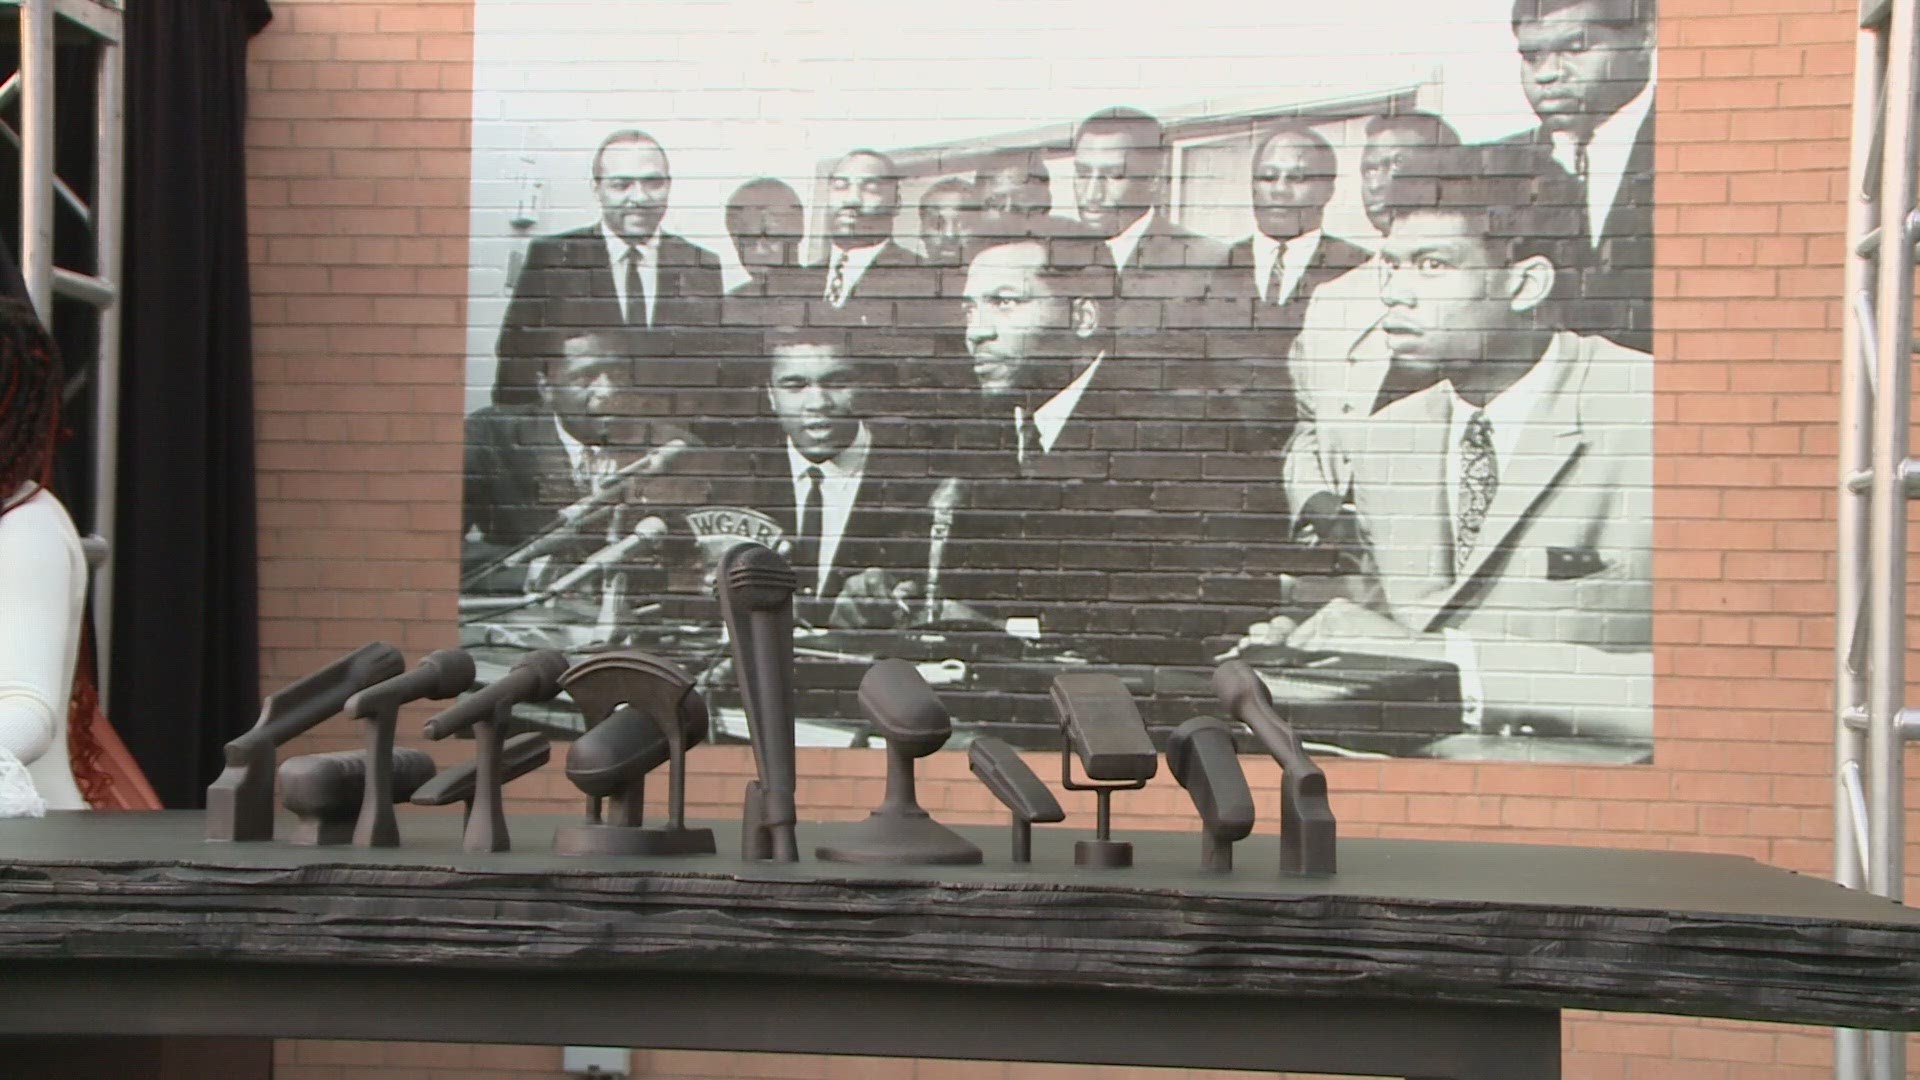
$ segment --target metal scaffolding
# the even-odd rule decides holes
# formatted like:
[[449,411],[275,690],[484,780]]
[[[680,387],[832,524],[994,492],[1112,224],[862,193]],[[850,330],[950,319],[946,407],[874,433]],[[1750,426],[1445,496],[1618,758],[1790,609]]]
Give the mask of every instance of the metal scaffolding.
[[[54,295],[68,296],[91,306],[99,321],[92,382],[94,395],[92,550],[106,549],[92,576],[92,601],[98,688],[103,704],[107,701],[111,634],[114,515],[117,480],[117,430],[120,378],[120,295],[123,244],[124,166],[124,18],[121,0],[0,0],[0,5],[18,8],[20,55],[19,70],[0,83],[0,107],[18,98],[21,124],[18,131],[0,121],[0,136],[19,147],[21,158],[21,268],[31,301],[44,323],[52,325]],[[96,80],[94,196],[91,204],[55,174],[55,50],[61,40],[90,45]],[[55,200],[66,204],[92,231],[95,273],[87,274],[54,265],[53,252]]]
[[[1920,238],[1920,213],[1916,213],[1916,77],[1920,72],[1920,26],[1916,26],[1916,0],[1861,0],[1858,23],[1847,232],[1842,380],[1835,676],[1834,876],[1842,884],[1901,901],[1904,890],[1904,742],[1920,733],[1920,711],[1905,708],[1907,500],[1920,494],[1920,462],[1909,458],[1910,382],[1913,341],[1915,241]],[[1900,1080],[1906,1076],[1904,1034],[1840,1029],[1835,1032],[1835,1074],[1838,1080]]]

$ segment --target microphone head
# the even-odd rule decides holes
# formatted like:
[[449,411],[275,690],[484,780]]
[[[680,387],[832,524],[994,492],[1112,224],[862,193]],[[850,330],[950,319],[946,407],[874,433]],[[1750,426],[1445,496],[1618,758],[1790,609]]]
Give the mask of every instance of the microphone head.
[[433,673],[434,679],[425,697],[431,700],[442,700],[458,696],[471,687],[476,675],[475,663],[470,655],[462,649],[453,648],[434,651],[420,661],[419,668]]
[[748,610],[765,611],[789,604],[798,586],[797,578],[788,560],[772,549],[760,543],[744,542],[730,549],[722,557],[719,569],[719,580],[727,598],[744,605]]
[[952,726],[950,714],[913,663],[899,659],[882,659],[871,666],[860,682],[858,697],[862,710],[889,743],[897,743],[912,756],[921,756],[939,749],[951,734]]
[[1159,759],[1139,710],[1123,680],[1111,674],[1091,672],[1063,672],[1055,677],[1049,693],[1071,751],[1079,757],[1089,779],[1100,781],[1146,781],[1156,774]]
[[571,665],[565,655],[555,650],[543,649],[528,653],[512,666],[512,673],[526,672],[533,677],[526,694],[521,700],[526,703],[544,702],[558,695],[561,689],[561,679]]

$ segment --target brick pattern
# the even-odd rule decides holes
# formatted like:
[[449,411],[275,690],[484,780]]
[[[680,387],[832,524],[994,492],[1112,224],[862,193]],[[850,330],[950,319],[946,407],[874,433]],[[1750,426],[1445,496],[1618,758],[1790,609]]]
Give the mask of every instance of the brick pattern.
[[[1830,678],[1839,288],[1853,5],[1836,0],[1665,0],[1660,39],[1656,630],[1658,764],[1643,769],[1392,762],[1328,763],[1346,834],[1504,839],[1739,853],[1816,876],[1830,874]],[[253,47],[249,161],[257,356],[263,677],[268,690],[369,639],[387,639],[413,656],[454,643],[460,485],[472,10],[466,0],[277,0],[275,22]],[[1813,1080],[1830,1074],[1826,1031],[1669,1018],[1570,1013],[1566,1021],[1567,1074],[1576,1080]],[[555,1048],[288,1042],[278,1052],[282,1080],[529,1080],[559,1075]],[[1139,1070],[646,1051],[638,1075],[669,1077],[1145,1077]],[[878,801],[882,763],[878,752],[808,751],[799,756],[802,807],[822,817],[855,817]],[[702,749],[690,798],[695,814],[733,814],[752,759],[740,748]],[[925,805],[953,821],[998,820],[955,756],[926,762]],[[1119,803],[1121,827],[1185,827],[1184,794],[1164,781]],[[517,786],[517,808],[574,811],[578,802],[556,767]],[[346,748],[351,733],[323,727],[298,750]],[[1270,806],[1274,769],[1249,760],[1251,780]],[[432,746],[440,761],[459,760],[465,748]],[[413,733],[427,710],[411,709],[401,729]]]

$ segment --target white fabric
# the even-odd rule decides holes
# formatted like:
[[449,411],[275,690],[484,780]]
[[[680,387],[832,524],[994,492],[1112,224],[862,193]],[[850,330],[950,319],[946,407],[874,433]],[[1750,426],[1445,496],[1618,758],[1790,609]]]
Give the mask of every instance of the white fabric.
[[1114,237],[1106,241],[1114,261],[1116,273],[1124,274],[1132,257],[1140,242],[1151,225],[1158,210],[1151,210],[1143,214]]
[[[1050,452],[1075,411],[1078,403],[1104,358],[1102,352],[1084,371],[1058,393],[1034,410],[1034,422],[1039,435],[1042,451]],[[1016,407],[1016,432],[1023,421],[1019,407]]]
[[47,809],[45,801],[39,795],[30,773],[15,755],[4,749],[0,749],[0,818],[43,817]]
[[[1283,242],[1256,230],[1252,236],[1255,266],[1256,293],[1268,304],[1280,304],[1292,297],[1317,252],[1323,234],[1321,229],[1315,228]],[[1282,258],[1282,278],[1279,297],[1266,295],[1275,257]]]
[[28,484],[13,495],[12,508],[0,516],[0,749],[24,765],[40,795],[51,809],[83,809],[87,806],[73,778],[67,748],[67,718],[86,597],[87,567],[77,534],[62,505],[48,492]]
[[648,327],[652,325],[658,292],[658,263],[653,253],[657,247],[658,229],[647,238],[631,245],[623,238],[606,231],[603,226],[602,231],[613,273],[614,287],[623,319],[627,308],[628,298],[626,294],[626,264],[629,251],[635,251],[640,259],[638,268],[645,296],[645,312]]
[[[1642,126],[1652,106],[1655,90],[1652,78],[1637,96],[1597,127],[1587,146],[1588,170],[1587,181],[1588,224],[1590,243],[1597,246],[1602,238],[1606,220],[1623,179]],[[1577,175],[1577,140],[1568,132],[1555,132],[1552,136],[1554,158],[1571,174]]]
[[808,460],[788,440],[787,449],[793,485],[796,529],[800,527],[810,483],[806,475],[807,468],[816,467],[821,471],[822,518],[819,548],[816,554],[816,580],[813,588],[816,595],[824,594],[840,546],[857,499],[872,441],[870,433],[863,422],[854,441],[838,455],[827,461],[815,463]]

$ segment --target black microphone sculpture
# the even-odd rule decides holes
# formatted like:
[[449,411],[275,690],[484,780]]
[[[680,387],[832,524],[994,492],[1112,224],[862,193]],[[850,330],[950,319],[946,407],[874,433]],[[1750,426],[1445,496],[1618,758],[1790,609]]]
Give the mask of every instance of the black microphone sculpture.
[[1234,718],[1246,724],[1283,769],[1280,870],[1284,873],[1329,874],[1336,872],[1336,822],[1328,800],[1325,775],[1307,754],[1296,733],[1275,709],[1269,689],[1254,669],[1243,661],[1231,660],[1218,666],[1212,678],[1217,696]]
[[1057,800],[1011,745],[998,738],[984,737],[975,740],[969,747],[969,768],[1010,811],[1012,834],[1011,861],[1018,863],[1031,862],[1031,826],[1035,823],[1052,823],[1064,820],[1064,812]]
[[1170,734],[1165,748],[1169,770],[1188,792],[1202,819],[1202,866],[1208,869],[1227,871],[1233,868],[1232,844],[1250,834],[1256,818],[1253,799],[1237,755],[1231,729],[1219,719],[1204,716],[1187,720]]
[[950,715],[913,664],[899,659],[884,659],[869,667],[857,692],[863,711],[886,741],[888,758],[885,798],[866,820],[848,830],[846,837],[817,847],[815,853],[820,860],[893,865],[969,865],[983,862],[980,848],[932,819],[916,802],[914,760],[941,749],[952,732]]
[[254,727],[225,746],[226,768],[206,791],[206,839],[228,841],[272,840],[276,748],[339,712],[348,698],[362,689],[401,673],[405,668],[404,656],[391,645],[373,642],[267,697]]
[[[473,805],[476,795],[476,761],[470,759],[437,774],[414,792],[410,801],[415,806],[440,806],[458,802],[463,803],[463,824],[472,820]],[[505,740],[500,753],[502,786],[547,764],[551,757],[551,744],[547,735],[539,732],[524,732]]]
[[[670,660],[631,649],[597,654],[566,672],[560,683],[578,705],[590,729],[569,748],[566,770],[569,779],[589,797],[588,822],[560,827],[555,834],[555,852],[562,854],[601,855],[672,855],[713,854],[716,849],[712,829],[685,827],[686,751],[708,738],[709,713],[691,675]],[[663,762],[670,762],[667,825],[653,828],[641,828],[645,776]],[[602,816],[602,802],[611,800],[611,821]]]
[[[287,842],[303,846],[334,845],[357,841],[357,826],[364,821],[364,793],[372,790],[367,760],[363,751],[339,751],[290,757],[278,769],[278,786],[284,807],[296,815],[297,825]],[[384,774],[390,820],[392,802],[405,801],[435,776],[437,767],[430,756],[421,750],[404,747],[390,750]]]
[[[1132,866],[1132,844],[1111,839],[1110,795],[1113,791],[1141,789],[1157,772],[1158,758],[1141,715],[1124,683],[1114,675],[1073,671],[1055,676],[1050,696],[1063,730],[1062,783],[1067,790],[1094,790],[1097,798],[1097,838],[1075,842],[1075,863],[1082,867],[1121,868]],[[1071,761],[1077,756],[1090,783],[1076,782],[1072,776]]]
[[797,862],[795,791],[795,731],[793,673],[793,598],[798,583],[788,560],[768,546],[744,541],[722,554],[716,575],[719,599],[732,650],[736,675],[747,716],[758,776],[748,784],[743,812],[742,858]]
[[510,842],[500,793],[503,782],[499,724],[510,717],[514,704],[543,702],[556,696],[561,689],[559,680],[569,667],[565,655],[553,650],[537,650],[521,658],[506,675],[427,721],[424,734],[437,741],[471,727],[475,731],[475,795],[462,846],[468,852],[495,852],[509,850]]
[[[443,649],[425,656],[415,669],[358,692],[346,700],[343,710],[352,718],[368,721],[362,806],[351,838],[356,847],[396,847],[401,842],[392,804],[410,796],[394,794],[394,736],[398,710],[407,703],[420,699],[443,700],[456,697],[472,687],[476,668],[471,656],[459,649]],[[431,769],[414,787],[432,777]]]

